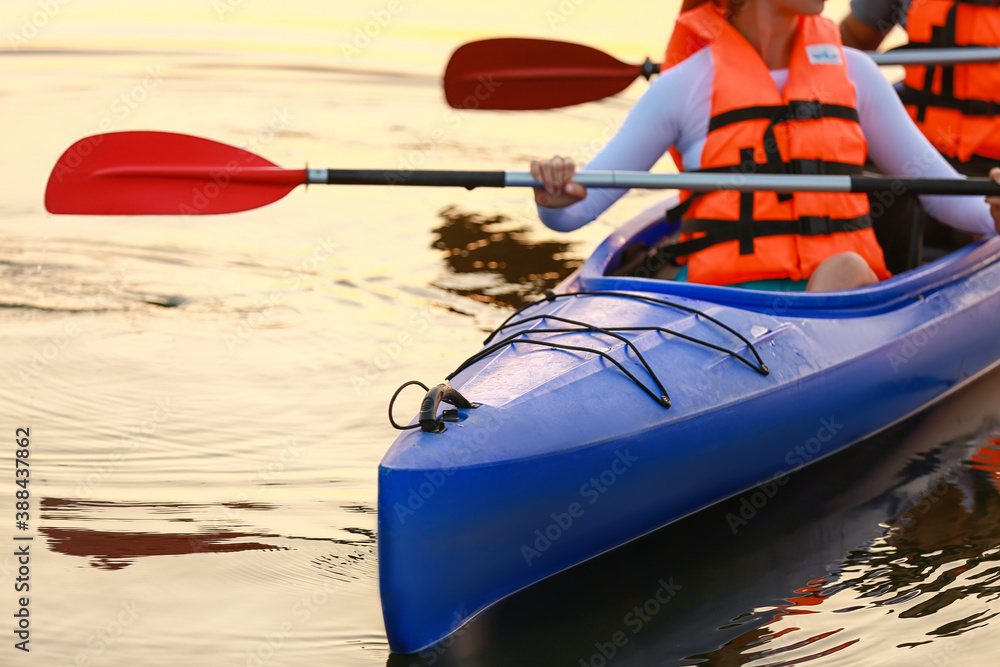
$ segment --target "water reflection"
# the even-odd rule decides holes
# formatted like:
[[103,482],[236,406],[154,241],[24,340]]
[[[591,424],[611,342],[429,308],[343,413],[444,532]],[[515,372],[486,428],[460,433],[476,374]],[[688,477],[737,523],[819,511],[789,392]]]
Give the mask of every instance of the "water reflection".
[[[68,555],[89,558],[93,567],[114,570],[125,568],[138,557],[269,550],[283,550],[287,547],[255,541],[259,538],[277,538],[278,536],[237,530],[217,529],[202,532],[120,531],[42,526],[39,531],[48,539],[49,550]],[[192,515],[196,512],[219,507],[184,503],[148,503],[75,500],[59,498],[43,498],[40,503],[41,518],[46,522],[91,520],[107,522],[114,517],[121,521],[147,521],[194,522]],[[269,511],[275,509],[271,504],[231,501],[220,506],[233,510]]]
[[[844,566],[865,571],[868,575],[848,582],[865,597],[875,598],[869,604],[886,606],[919,597],[919,601],[899,613],[899,618],[916,618],[931,615],[967,597],[1000,599],[1000,494],[975,467],[956,470],[955,480],[941,481],[910,510],[889,522],[890,530],[874,549],[852,554]],[[990,614],[978,613],[932,630],[931,635],[955,635],[978,626],[990,618],[1000,615],[1000,611]]]
[[[787,645],[787,639],[794,638],[802,622],[785,616],[830,611],[842,614],[880,608],[900,619],[926,618],[930,624],[922,629],[926,639],[899,642],[895,647],[904,649],[932,643],[935,638],[952,637],[983,626],[1000,613],[980,603],[978,611],[953,620],[934,615],[967,598],[996,602],[1000,596],[1000,496],[984,474],[960,461],[951,468],[937,471],[937,480],[911,508],[887,521],[888,533],[861,549],[852,550],[831,576],[810,582],[784,604],[775,606],[776,614],[767,625],[746,632],[718,649],[690,657],[694,660],[717,664],[738,665],[783,652],[796,650],[841,631],[843,627]],[[855,639],[817,653],[800,654],[786,664],[799,664],[846,648],[860,640]],[[848,607],[812,611],[802,606],[837,607],[837,600],[852,597],[856,603]],[[782,647],[759,652],[751,649],[778,644]],[[979,451],[996,451],[988,446]]]
[[972,457],[972,467],[989,473],[989,478],[995,489],[1000,493],[1000,437],[989,441],[990,446],[984,447]]
[[204,553],[217,553],[262,550],[283,550],[287,547],[253,541],[233,541],[276,536],[226,531],[218,531],[210,533],[150,533],[48,528],[44,527],[39,531],[48,538],[48,549],[68,555],[92,558],[91,566],[112,570],[122,569],[139,557]]
[[541,293],[551,288],[583,263],[583,259],[575,257],[569,252],[573,244],[553,241],[532,242],[528,234],[530,226],[512,223],[506,216],[485,217],[475,213],[465,213],[454,207],[449,207],[439,212],[444,224],[432,230],[437,236],[431,246],[442,251],[448,271],[435,282],[435,286],[456,294],[483,302],[518,308],[530,301],[527,297]]
[[[189,503],[114,502],[46,497],[41,500],[39,504],[43,519],[54,520],[71,518],[76,519],[98,518],[92,514],[105,510],[118,510],[119,514],[126,510],[136,509],[143,513],[152,514],[175,514],[188,513],[196,509],[215,506]],[[221,503],[222,506],[228,508],[266,511],[275,509],[274,505],[266,503],[242,501]]]
[[[950,660],[962,649],[951,638],[991,623],[1000,612],[1000,451],[996,438],[1000,428],[1000,372],[994,372],[933,409],[797,473],[744,523],[729,521],[746,508],[737,496],[520,592],[483,613],[451,639],[416,656],[391,656],[388,665],[505,665],[509,664],[624,665],[862,664],[879,656],[886,665]],[[998,664],[993,653],[961,664]],[[677,589],[666,601],[659,594],[665,584]]]

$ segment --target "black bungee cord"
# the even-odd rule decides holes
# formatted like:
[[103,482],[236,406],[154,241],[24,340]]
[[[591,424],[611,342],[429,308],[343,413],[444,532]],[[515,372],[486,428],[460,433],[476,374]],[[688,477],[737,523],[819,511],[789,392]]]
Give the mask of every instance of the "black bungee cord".
[[[409,381],[398,388],[389,402],[389,419],[393,427],[399,430],[421,428],[427,432],[443,432],[444,428],[443,419],[426,416],[431,394],[435,393],[434,409],[440,400],[457,404],[466,400],[447,384],[462,371],[509,345],[527,344],[556,349],[594,354],[609,361],[631,381],[665,409],[672,405],[669,396],[658,376],[643,356],[634,342],[621,333],[656,332],[677,337],[728,355],[764,376],[769,375],[769,370],[751,341],[731,327],[700,310],[658,298],[624,292],[598,292],[588,291],[557,294],[550,291],[541,299],[526,305],[512,314],[485,339],[484,348],[470,357],[446,378],[446,383],[431,390],[419,381]],[[625,298],[669,307],[699,316],[728,332],[745,344],[752,354],[756,363],[736,352],[702,339],[664,327],[652,326],[604,327],[551,314],[534,315],[515,320],[526,311],[540,303],[552,302],[557,299],[580,296]],[[587,332],[613,337],[630,350],[655,385],[658,393],[645,384],[606,351],[595,348],[524,337],[530,334],[557,334]],[[422,407],[420,423],[407,426],[399,426],[392,417],[392,407],[400,392],[409,385],[418,385],[428,392]],[[491,344],[500,332],[508,328],[548,320],[570,325],[566,327],[530,328],[517,331]]]

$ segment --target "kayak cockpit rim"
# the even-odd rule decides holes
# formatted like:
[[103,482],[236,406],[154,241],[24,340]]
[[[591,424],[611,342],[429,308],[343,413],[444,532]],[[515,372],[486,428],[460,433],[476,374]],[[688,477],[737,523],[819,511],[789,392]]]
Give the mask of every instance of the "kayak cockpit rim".
[[[976,242],[952,252],[937,260],[894,276],[874,285],[837,292],[779,292],[723,287],[661,279],[606,275],[608,271],[617,267],[624,249],[633,242],[642,241],[649,245],[677,231],[677,224],[671,225],[663,218],[644,214],[636,217],[602,242],[578,271],[579,290],[641,292],[677,296],[767,313],[777,312],[834,318],[864,317],[906,306],[914,300],[920,299],[948,284],[968,277],[983,267],[1000,259],[1000,238],[996,237]],[[647,211],[665,211],[669,204],[665,203]]]

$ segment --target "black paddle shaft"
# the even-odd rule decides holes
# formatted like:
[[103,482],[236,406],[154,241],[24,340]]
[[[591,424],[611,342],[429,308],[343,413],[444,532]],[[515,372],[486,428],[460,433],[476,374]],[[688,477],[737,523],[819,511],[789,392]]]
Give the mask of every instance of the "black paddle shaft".
[[945,183],[942,179],[926,178],[906,178],[894,179],[890,177],[851,176],[851,192],[870,193],[885,191],[889,191],[899,196],[907,194],[915,195],[926,194],[977,195],[981,196],[985,195],[1000,196],[1000,185],[988,178],[948,179]]
[[[477,187],[506,187],[506,174],[502,171],[445,171],[423,170],[369,170],[347,169],[331,169],[329,170],[310,170],[309,182],[344,185],[385,185],[463,187],[471,190]],[[322,174],[318,172],[326,172],[324,180],[318,180]],[[313,172],[317,172],[317,180],[313,179]]]

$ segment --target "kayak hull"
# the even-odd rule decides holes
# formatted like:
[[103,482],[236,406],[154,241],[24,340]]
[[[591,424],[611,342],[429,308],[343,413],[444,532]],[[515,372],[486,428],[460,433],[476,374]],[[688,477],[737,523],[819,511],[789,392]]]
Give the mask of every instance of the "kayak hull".
[[[669,232],[660,219],[639,219],[609,238],[558,292],[587,294],[541,302],[522,313],[504,334],[602,350],[622,366],[595,354],[515,342],[460,372],[450,384],[481,407],[466,411],[442,433],[404,432],[388,451],[379,468],[379,551],[382,604],[391,650],[401,653],[418,653],[457,632],[475,629],[475,614],[520,589],[724,499],[744,494],[751,506],[778,501],[788,473],[864,439],[934,403],[997,364],[1000,354],[1000,239],[979,243],[932,264],[872,287],[835,294],[779,294],[604,275],[628,242]],[[565,319],[601,326],[656,326],[666,330],[628,333],[631,346],[595,330],[548,334],[541,330]],[[770,372],[765,375],[732,355],[754,361],[747,345],[708,318],[722,322],[749,340]],[[654,400],[657,385],[638,361],[640,352],[670,395],[669,409]],[[733,354],[695,344],[677,333],[708,342]],[[681,309],[610,292],[670,301]],[[650,392],[625,376],[628,369]],[[744,518],[732,517],[734,533]]]

